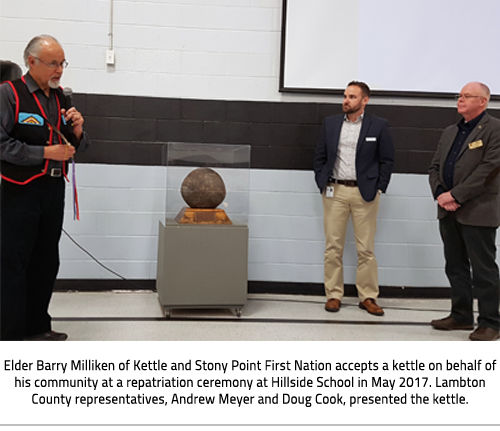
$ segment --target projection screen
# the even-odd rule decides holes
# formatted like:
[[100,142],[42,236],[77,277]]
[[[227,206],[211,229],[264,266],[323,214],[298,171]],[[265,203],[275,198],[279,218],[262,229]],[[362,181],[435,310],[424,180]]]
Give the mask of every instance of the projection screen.
[[480,81],[488,85],[494,95],[493,99],[500,100],[500,0],[283,0],[280,91],[322,93],[342,92],[348,82],[355,79],[367,82],[376,94],[392,96],[448,97],[459,92],[463,85],[471,81]]

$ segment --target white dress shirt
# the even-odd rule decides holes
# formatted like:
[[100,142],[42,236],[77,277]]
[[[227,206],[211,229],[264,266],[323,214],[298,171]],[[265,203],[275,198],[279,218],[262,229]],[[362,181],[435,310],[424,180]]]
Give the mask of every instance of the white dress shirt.
[[339,180],[356,180],[356,152],[364,114],[362,114],[353,122],[349,120],[346,114],[343,121],[336,158],[333,169],[333,178]]

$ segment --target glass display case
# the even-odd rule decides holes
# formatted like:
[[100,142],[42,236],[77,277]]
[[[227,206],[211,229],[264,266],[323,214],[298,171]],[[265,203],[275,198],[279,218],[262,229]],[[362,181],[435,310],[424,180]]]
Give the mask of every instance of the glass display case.
[[[248,220],[250,170],[250,145],[240,145],[183,143],[173,142],[165,145],[163,151],[163,163],[166,167],[166,198],[165,219],[166,223],[171,223],[172,221],[203,224],[212,222],[217,223],[206,211],[200,211],[189,219],[183,221],[180,212],[191,207],[185,198],[186,194],[217,197],[216,202],[222,193],[219,181],[211,181],[220,177],[225,193],[223,198],[214,209],[225,212],[230,222],[236,225],[247,225]],[[201,207],[200,210],[209,209]]]
[[157,287],[160,302],[167,317],[171,317],[171,309],[216,308],[233,308],[239,317],[247,299],[248,269],[248,221],[250,170],[250,146],[244,145],[169,143],[163,149],[163,161],[166,168],[166,202],[164,223],[160,222],[158,242]]

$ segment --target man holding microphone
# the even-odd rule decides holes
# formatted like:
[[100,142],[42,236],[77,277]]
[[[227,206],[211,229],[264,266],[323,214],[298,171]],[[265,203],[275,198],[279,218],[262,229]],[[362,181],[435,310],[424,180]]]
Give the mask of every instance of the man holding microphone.
[[33,38],[24,50],[24,61],[29,70],[22,78],[0,85],[0,158],[1,164],[0,207],[1,243],[0,319],[1,340],[29,340],[62,341],[68,338],[66,334],[52,331],[48,309],[59,267],[59,243],[63,222],[65,187],[64,181],[67,174],[67,161],[73,157],[76,151],[83,151],[89,146],[89,140],[83,129],[84,119],[63,93],[60,83],[64,68],[68,65],[63,49],[56,39],[46,34]]

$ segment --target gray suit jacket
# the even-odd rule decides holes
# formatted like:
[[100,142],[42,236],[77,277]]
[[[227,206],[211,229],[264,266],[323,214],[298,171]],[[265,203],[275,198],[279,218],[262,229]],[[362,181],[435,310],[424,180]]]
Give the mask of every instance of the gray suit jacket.
[[[500,227],[500,120],[492,117],[486,113],[471,133],[460,152],[455,165],[452,194],[461,206],[454,214],[458,222],[462,224],[475,226],[494,227]],[[458,131],[458,125],[452,125],[444,130],[429,169],[429,181],[434,197],[440,185],[445,191],[449,191],[443,178],[443,171],[445,162]],[[438,218],[444,218],[450,213],[438,206]]]

